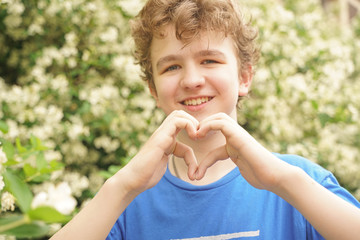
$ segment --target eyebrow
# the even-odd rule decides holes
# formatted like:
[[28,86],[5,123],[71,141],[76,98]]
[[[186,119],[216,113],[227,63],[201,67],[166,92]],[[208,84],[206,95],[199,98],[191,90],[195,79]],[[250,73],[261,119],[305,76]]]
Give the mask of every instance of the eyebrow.
[[[217,57],[224,59],[226,58],[225,54],[220,51],[216,50],[206,49],[208,50],[203,50],[195,53],[195,57]],[[160,69],[162,65],[164,65],[166,62],[175,61],[181,58],[177,55],[173,54],[170,55],[168,55],[159,59],[156,64],[157,69]]]
[[168,55],[159,59],[156,65],[157,69],[161,69],[159,68],[167,62],[178,60],[180,58],[176,55]]
[[212,56],[217,57],[225,58],[225,54],[221,52],[222,51],[207,49],[209,50],[203,50],[196,53],[195,56],[198,57]]

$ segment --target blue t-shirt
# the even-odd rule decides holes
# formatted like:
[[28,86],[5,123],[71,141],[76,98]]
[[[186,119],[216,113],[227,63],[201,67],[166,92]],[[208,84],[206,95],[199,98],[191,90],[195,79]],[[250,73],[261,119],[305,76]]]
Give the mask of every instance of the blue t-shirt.
[[[156,186],[140,194],[127,208],[119,218],[106,239],[154,240],[185,239],[191,240],[252,239],[286,240],[292,239],[323,239],[301,214],[293,207],[275,194],[265,190],[259,190],[251,186],[241,175],[237,167],[221,179],[208,185],[196,186],[176,178],[167,170],[164,176]],[[293,165],[300,167],[319,183],[331,191],[360,208],[359,202],[346,190],[340,186],[334,176],[328,171],[318,165],[298,156],[275,154],[281,159]]]

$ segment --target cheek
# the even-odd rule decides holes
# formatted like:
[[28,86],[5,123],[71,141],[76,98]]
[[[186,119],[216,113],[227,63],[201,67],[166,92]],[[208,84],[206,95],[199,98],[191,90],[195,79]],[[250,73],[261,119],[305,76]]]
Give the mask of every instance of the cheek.
[[238,75],[234,73],[231,74],[231,71],[227,71],[229,72],[225,72],[223,75],[219,76],[218,77],[214,82],[214,83],[216,86],[216,87],[220,93],[227,93],[224,95],[227,95],[229,97],[235,97],[237,98],[239,88],[239,84]]
[[157,91],[157,101],[158,107],[162,108],[165,113],[168,114],[170,110],[167,109],[170,108],[170,105],[175,99],[176,86],[175,84],[171,84],[171,81],[166,81],[156,85]]
[[170,84],[170,81],[166,81],[161,84],[157,85],[158,93],[158,95],[159,99],[167,101],[169,101],[169,97],[173,95],[176,88],[173,84]]

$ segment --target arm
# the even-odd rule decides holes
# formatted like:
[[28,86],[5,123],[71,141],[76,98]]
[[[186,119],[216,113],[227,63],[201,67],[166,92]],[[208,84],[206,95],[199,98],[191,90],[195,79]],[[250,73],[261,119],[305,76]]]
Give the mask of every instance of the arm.
[[50,239],[105,239],[107,235],[110,231],[113,225],[122,212],[123,212],[128,205],[137,195],[135,192],[127,191],[124,185],[126,181],[124,170],[123,168],[114,176],[106,181],[94,198],[67,224]]
[[300,211],[315,229],[326,239],[357,239],[360,235],[360,210],[351,204],[329,191],[307,175],[301,168],[296,168],[292,171],[292,175],[288,177],[273,191]]
[[236,163],[245,179],[253,186],[260,189],[265,189],[273,192],[288,202],[298,210],[322,236],[328,239],[354,239],[360,237],[360,210],[329,191],[315,181],[301,169],[291,165],[279,159],[267,150],[253,138],[231,118],[224,114],[220,113],[209,117],[201,122],[198,133],[199,138],[203,137],[210,131],[221,131],[226,138],[227,142],[224,146],[220,147],[209,154],[205,161],[200,163],[196,176],[199,180],[203,177],[207,168],[213,164],[218,160],[230,158]]
[[195,179],[194,175],[197,168],[197,164],[192,149],[179,142],[176,141],[176,135],[181,129],[185,129],[189,136],[195,136],[198,124],[197,120],[188,114],[182,111],[173,111],[164,121],[139,152],[128,164],[109,179],[105,183],[93,199],[67,224],[50,239],[105,239],[117,219],[136,196],[142,192],[156,185],[164,174],[166,170],[168,159],[170,154],[183,158],[188,165],[189,171],[189,178]]

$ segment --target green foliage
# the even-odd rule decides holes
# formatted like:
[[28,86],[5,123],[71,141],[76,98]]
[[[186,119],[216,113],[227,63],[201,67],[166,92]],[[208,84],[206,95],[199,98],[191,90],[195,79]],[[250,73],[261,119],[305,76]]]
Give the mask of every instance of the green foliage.
[[26,183],[16,176],[8,171],[5,171],[3,174],[5,186],[6,186],[5,190],[9,191],[15,198],[22,212],[27,213],[30,209],[33,196],[29,188]]
[[348,27],[340,25],[338,19],[330,12],[325,13],[318,0],[296,1],[288,0],[281,6],[278,1],[252,1],[247,4],[250,9],[255,25],[259,27],[259,39],[261,43],[262,57],[254,78],[252,95],[249,100],[245,101],[239,120],[255,137],[271,150],[277,152],[299,154],[319,163],[334,173],[344,187],[350,190],[360,200],[360,147],[359,143],[360,121],[360,101],[359,94],[360,86],[359,75],[360,63],[359,59],[360,41],[357,36],[359,27],[359,16],[353,20],[352,26]]
[[31,218],[29,219],[43,221],[47,223],[65,223],[69,221],[70,219],[70,217],[63,214],[62,214],[53,208],[51,207],[46,206],[43,206],[32,209],[28,212],[28,216]]
[[[50,206],[46,206],[32,207],[33,199],[33,193],[30,186],[49,180],[51,173],[62,169],[63,164],[57,161],[48,161],[43,154],[49,149],[43,145],[42,141],[34,136],[31,136],[30,140],[24,146],[18,137],[14,144],[4,139],[0,138],[2,144],[0,150],[1,155],[0,168],[0,172],[2,177],[1,181],[6,185],[0,188],[2,195],[8,194],[10,200],[5,201],[2,197],[1,204],[2,211],[13,208],[14,214],[5,214],[0,216],[0,234],[6,234],[21,238],[37,238],[49,235],[50,223],[65,223],[70,220],[70,216],[66,216]],[[13,197],[14,202],[10,202]],[[15,210],[15,205],[18,207]]]

